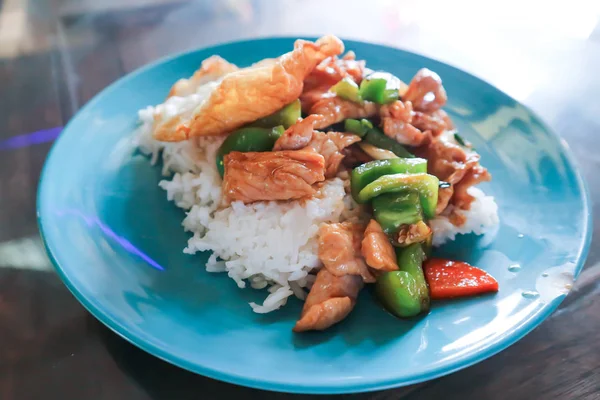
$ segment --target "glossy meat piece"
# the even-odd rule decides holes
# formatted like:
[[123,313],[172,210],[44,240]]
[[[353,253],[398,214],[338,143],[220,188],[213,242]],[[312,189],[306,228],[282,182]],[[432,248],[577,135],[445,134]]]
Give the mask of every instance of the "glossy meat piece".
[[305,81],[305,90],[311,90],[315,88],[324,86],[331,87],[344,78],[349,77],[353,79],[358,85],[362,80],[365,67],[365,60],[359,60],[357,62],[354,52],[350,51],[344,55],[340,60],[338,57],[329,57],[322,61],[307,77]]
[[440,119],[444,122],[446,131],[447,130],[452,130],[456,127],[455,126],[450,117],[444,110],[440,109],[436,111],[435,111],[430,114],[431,115],[436,118]]
[[454,195],[452,201],[455,206],[461,209],[470,209],[470,205],[476,199],[467,192],[468,188],[483,182],[491,180],[491,174],[483,167],[478,164],[465,173],[464,177],[454,186]]
[[473,152],[467,151],[459,145],[446,140],[439,139],[432,142],[425,148],[426,150],[424,153],[428,162],[428,172],[436,176],[441,180],[445,181],[452,184],[456,184],[463,178],[467,171],[479,163],[480,158],[478,154]]
[[373,161],[373,158],[366,153],[358,146],[351,146],[345,149],[344,149],[343,153],[345,156],[343,160],[343,164],[348,168],[352,169],[360,165],[368,162]]
[[223,193],[226,204],[237,200],[247,203],[259,201],[300,199],[313,196],[316,190],[312,185],[324,180],[325,165],[323,156],[307,149],[297,151],[259,152],[231,152],[224,157],[225,172],[223,180]]
[[311,330],[324,330],[345,318],[351,311],[355,305],[358,294],[364,285],[360,276],[350,275],[346,275],[339,277],[334,275],[325,268],[322,268],[318,273],[315,281],[308,295],[303,308],[301,317],[293,329],[296,333]]
[[378,108],[376,104],[371,102],[365,102],[362,104],[355,103],[350,101],[344,100],[336,96],[322,98],[310,107],[309,114],[318,114],[323,115],[324,118],[315,125],[315,129],[321,129],[342,121],[349,118],[356,119],[372,117],[377,114]]
[[325,178],[331,178],[336,176],[344,156],[343,149],[361,140],[357,135],[339,132],[330,132],[326,133],[315,131],[312,139],[308,146],[324,157],[326,167]]
[[358,84],[362,81],[365,69],[365,61],[356,61],[354,52],[349,51],[341,60],[336,57],[330,57],[326,59],[317,66],[305,80],[305,86],[300,98],[303,112],[309,114],[312,107],[316,102],[323,99],[335,97],[335,93],[330,91],[331,87],[344,78],[348,77]]
[[361,253],[361,244],[364,228],[359,224],[345,222],[343,223],[323,224],[319,230],[319,240],[318,255],[325,268],[331,273],[337,276],[354,275],[361,276],[364,281],[371,284],[375,279],[366,265]]
[[304,79],[321,61],[328,57],[340,54],[343,50],[343,44],[336,36],[324,36],[314,43],[302,40],[297,40],[293,51],[274,60],[227,74],[214,90],[210,94],[207,99],[201,102],[191,113],[164,116],[176,122],[157,121],[157,125],[165,125],[173,128],[155,130],[154,135],[160,141],[180,141],[196,136],[204,136],[225,134],[253,121],[271,114],[298,98],[302,92]]
[[273,149],[274,151],[285,150],[298,150],[308,146],[313,137],[314,125],[324,117],[317,115],[309,115],[308,117],[298,121],[287,129],[284,133],[275,143]]
[[330,131],[326,133],[331,141],[332,140],[339,150],[342,150],[352,145],[352,144],[360,142],[361,138],[357,135],[351,133],[343,132]]
[[376,220],[372,219],[369,223],[364,233],[364,237],[361,250],[362,254],[365,259],[368,266],[377,270],[384,271],[393,271],[398,270],[398,265],[396,261],[396,256],[392,245],[383,231],[380,225]]
[[313,126],[323,118],[322,116],[313,114],[295,124],[286,130],[282,136],[277,140],[274,146],[274,150],[296,150],[305,148],[309,148],[320,154],[324,157],[326,169],[325,177],[330,178],[336,176],[340,165],[344,157],[342,150],[347,147],[361,140],[357,135],[339,132],[330,132],[326,133],[313,130]]
[[428,113],[436,111],[445,105],[447,100],[447,96],[440,77],[434,72],[428,69],[424,68],[417,72],[411,81],[407,90],[402,97],[402,101],[410,101],[414,108],[414,110]]
[[300,320],[296,324],[293,329],[294,332],[302,332],[312,330],[324,330],[341,321],[349,314],[354,307],[356,301],[349,297],[334,297],[311,307],[302,315]]
[[180,79],[173,85],[169,93],[169,97],[176,96],[188,96],[196,92],[197,89],[202,85],[211,81],[214,81],[231,72],[239,70],[237,66],[216,55],[206,58],[201,64],[201,67],[188,79]]
[[317,87],[309,90],[304,91],[299,98],[301,103],[302,112],[305,114],[310,114],[312,106],[320,100],[329,99],[336,97],[336,94],[330,91],[329,92],[330,87],[329,85]]
[[413,117],[412,104],[408,101],[405,102],[398,100],[390,104],[382,106],[380,110],[381,123],[383,131],[387,136],[402,144],[410,146],[418,146],[422,145],[430,140],[430,133],[427,131],[423,132],[412,125]]
[[344,156],[340,151],[334,142],[330,139],[329,134],[317,131],[315,131],[312,139],[308,147],[312,149],[323,156],[325,160],[326,171],[325,172],[325,177],[330,178],[335,177],[337,173],[342,160],[343,160]]
[[436,208],[436,215],[438,215],[442,213],[447,207],[454,193],[454,188],[455,187],[452,186],[445,188],[440,188],[438,191],[438,202]]
[[412,120],[412,125],[416,128],[422,131],[431,131],[433,136],[436,137],[442,134],[446,130],[452,129],[452,126],[448,126],[447,120],[449,120],[446,113],[442,110],[439,110],[433,113],[428,114],[418,111],[414,112]]
[[[453,205],[460,209],[469,209],[474,198],[467,193],[468,188],[483,181],[488,181],[492,178],[488,171],[479,164],[480,155],[457,144],[448,137],[449,133],[436,138],[429,144],[415,149],[415,154],[428,160],[428,172],[436,176],[441,180],[452,184],[452,188],[440,189],[436,213],[442,213],[447,205]],[[464,224],[464,218],[456,217],[452,222],[456,225]]]
[[380,116],[382,119],[387,118],[391,118],[402,121],[408,123],[412,123],[413,111],[412,103],[409,101],[396,100],[390,104],[383,105],[380,109]]

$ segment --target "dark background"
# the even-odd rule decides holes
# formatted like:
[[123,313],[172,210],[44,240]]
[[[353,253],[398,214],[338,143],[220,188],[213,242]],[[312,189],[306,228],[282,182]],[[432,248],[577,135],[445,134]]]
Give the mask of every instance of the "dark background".
[[[40,170],[58,130],[90,98],[108,84],[141,65],[170,53],[235,39],[273,35],[317,35],[331,32],[340,36],[389,44],[438,58],[478,75],[533,108],[569,143],[589,184],[595,215],[599,215],[600,181],[597,174],[600,164],[600,8],[597,1],[575,0],[554,5],[542,1],[508,0],[482,5],[475,1],[298,1],[241,0],[237,1],[117,0],[0,0],[0,399],[98,399],[115,400],[239,398],[284,399],[287,395],[242,388],[197,376],[164,363],[132,346],[100,324],[78,304],[56,276],[44,252],[36,225],[35,199]],[[358,399],[600,399],[600,302],[598,234],[594,238],[585,269],[561,307],[537,329],[509,349],[477,365],[438,380],[395,390],[345,396]]]

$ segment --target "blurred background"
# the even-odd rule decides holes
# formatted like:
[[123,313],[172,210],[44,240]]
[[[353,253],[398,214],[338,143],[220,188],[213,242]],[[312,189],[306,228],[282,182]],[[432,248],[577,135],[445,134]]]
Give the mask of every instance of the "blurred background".
[[[224,398],[234,395],[249,398],[277,398],[286,396],[235,387],[183,372],[137,350],[99,324],[71,296],[52,270],[36,228],[35,199],[39,174],[48,151],[63,126],[78,109],[105,86],[146,63],[177,52],[238,39],[271,36],[315,36],[331,32],[341,37],[391,45],[439,59],[487,80],[537,112],[570,145],[590,185],[595,215],[599,215],[600,181],[596,176],[599,167],[600,121],[600,0],[547,1],[543,0],[466,1],[348,0],[237,0],[215,1],[137,0],[0,0],[0,399],[103,399]],[[476,366],[437,381],[398,390],[352,397],[425,399],[438,397],[469,399],[523,398],[600,399],[600,355],[586,347],[586,341],[597,336],[599,297],[598,246],[593,245],[587,264],[572,293],[552,317],[514,347]],[[196,394],[203,389],[207,398]]]

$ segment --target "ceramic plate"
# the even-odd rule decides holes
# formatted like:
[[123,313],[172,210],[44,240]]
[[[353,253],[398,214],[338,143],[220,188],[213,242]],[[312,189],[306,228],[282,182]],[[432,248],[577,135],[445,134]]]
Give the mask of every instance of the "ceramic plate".
[[274,38],[231,43],[178,55],[149,65],[117,81],[95,97],[72,119],[50,152],[41,180],[38,201],[39,225],[49,253],[61,278],[79,301],[104,324],[140,348],[181,367],[215,379],[270,390],[311,393],[337,393],[375,390],[406,385],[442,376],[485,359],[516,342],[544,320],[558,306],[581,269],[590,243],[590,204],[585,185],[564,143],[525,107],[489,84],[454,67],[399,49],[346,40],[346,48],[352,50],[372,68],[386,70],[407,81],[423,66],[440,73],[450,100],[446,108],[463,136],[473,143],[494,180],[480,187],[497,199],[501,223],[497,231],[482,237],[468,235],[438,250],[438,254],[458,258],[485,269],[498,279],[501,290],[495,295],[435,304],[427,317],[406,322],[393,317],[377,306],[368,290],[363,292],[353,313],[344,322],[323,333],[293,334],[291,329],[301,309],[300,301],[290,301],[286,308],[264,316],[253,313],[247,302],[263,300],[266,293],[249,289],[241,290],[224,274],[208,274],[203,268],[209,254],[191,256],[181,253],[189,236],[180,227],[184,214],[172,204],[158,186],[160,167],[151,167],[147,158],[133,150],[131,138],[137,122],[137,109],[162,102],[171,85],[179,78],[190,76],[203,59],[216,53],[241,67],[291,50],[293,38]]

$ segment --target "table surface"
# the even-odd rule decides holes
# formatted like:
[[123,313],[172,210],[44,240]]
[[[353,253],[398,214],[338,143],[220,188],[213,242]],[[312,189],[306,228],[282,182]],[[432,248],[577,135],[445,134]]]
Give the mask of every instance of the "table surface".
[[[326,33],[392,45],[440,59],[483,78],[534,109],[570,145],[589,185],[596,217],[600,198],[599,158],[600,136],[600,2],[587,0],[560,2],[509,0],[493,3],[474,1],[330,1],[318,0],[276,1],[258,0],[220,1],[136,0],[0,0],[0,399],[104,399],[117,400],[223,398],[288,398],[285,394],[264,392],[222,383],[181,370],[135,348],[100,324],[74,299],[55,274],[45,254],[37,228],[35,210],[37,183],[45,157],[60,129],[79,108],[105,86],[138,67],[168,54],[227,41],[250,37],[316,35]],[[396,390],[346,396],[357,399],[578,399],[600,399],[600,291],[599,236],[594,225],[594,238],[585,269],[559,309],[545,322],[514,346],[479,364],[443,378]]]

